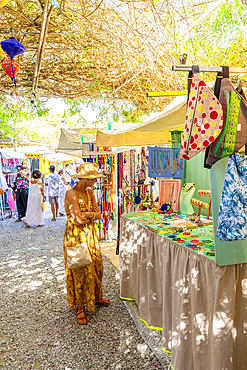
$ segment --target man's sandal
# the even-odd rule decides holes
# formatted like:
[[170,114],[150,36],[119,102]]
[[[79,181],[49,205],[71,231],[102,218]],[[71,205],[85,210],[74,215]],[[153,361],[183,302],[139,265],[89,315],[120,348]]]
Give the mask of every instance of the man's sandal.
[[102,301],[100,302],[96,302],[97,305],[102,306],[108,306],[110,304],[110,300],[107,298],[102,298]]
[[77,323],[81,325],[87,324],[87,320],[85,314],[85,310],[84,308],[82,309],[78,309],[77,314]]

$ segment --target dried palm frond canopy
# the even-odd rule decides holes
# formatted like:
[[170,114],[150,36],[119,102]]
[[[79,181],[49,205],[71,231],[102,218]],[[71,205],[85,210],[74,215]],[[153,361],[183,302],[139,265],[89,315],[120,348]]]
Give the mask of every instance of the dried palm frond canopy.
[[[129,0],[10,0],[0,10],[0,41],[13,36],[26,47],[26,53],[16,58],[21,67],[18,77],[18,95],[23,96],[43,96],[69,98],[89,98],[128,99],[143,111],[158,110],[164,107],[164,98],[148,99],[145,93],[152,91],[183,90],[186,86],[186,81],[177,73],[171,71],[171,65],[178,64],[179,48],[176,23],[178,22],[186,28],[194,16],[202,14],[204,8],[210,1],[154,0],[141,1]],[[9,94],[12,90],[12,83],[1,69],[0,74],[0,94]],[[185,5],[189,15],[186,19],[180,14],[183,8],[186,15]]]

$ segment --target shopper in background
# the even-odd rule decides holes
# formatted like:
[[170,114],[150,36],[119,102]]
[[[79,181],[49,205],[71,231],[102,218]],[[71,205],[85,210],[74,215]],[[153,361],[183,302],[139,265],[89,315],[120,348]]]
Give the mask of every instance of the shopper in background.
[[59,190],[59,206],[58,211],[59,209],[59,214],[60,216],[64,216],[65,214],[64,203],[66,188],[67,183],[66,180],[63,169],[60,169],[58,172],[59,177],[60,175]]
[[49,168],[50,174],[46,177],[45,181],[45,185],[48,186],[48,193],[49,203],[51,206],[52,215],[53,215],[52,221],[56,221],[56,217],[58,216],[58,211],[59,203],[58,205],[59,193],[59,189],[60,177],[59,175],[55,173],[55,166],[51,164]]
[[42,202],[44,203],[45,199],[44,198],[44,194],[41,177],[42,176],[41,172],[37,169],[36,169],[32,171],[32,176],[30,182],[29,192],[28,199],[25,223],[27,227],[41,226],[44,225],[44,215]]
[[17,167],[18,173],[15,181],[12,187],[16,195],[16,202],[18,214],[18,219],[15,221],[17,222],[21,221],[22,218],[25,217],[26,213],[28,197],[29,181],[27,176],[24,176],[24,171],[25,167],[22,165],[18,165]]

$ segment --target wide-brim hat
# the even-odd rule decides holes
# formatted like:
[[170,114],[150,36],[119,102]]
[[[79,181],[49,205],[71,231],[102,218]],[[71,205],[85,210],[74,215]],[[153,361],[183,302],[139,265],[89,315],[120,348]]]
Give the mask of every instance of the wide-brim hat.
[[71,176],[79,179],[89,179],[104,178],[105,176],[99,172],[96,166],[96,165],[86,162],[81,164],[80,165],[78,169],[78,170],[79,171]]

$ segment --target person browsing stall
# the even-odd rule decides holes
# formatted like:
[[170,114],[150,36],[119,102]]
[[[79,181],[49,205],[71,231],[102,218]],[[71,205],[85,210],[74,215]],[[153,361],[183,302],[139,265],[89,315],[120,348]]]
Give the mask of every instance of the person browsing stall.
[[44,198],[44,194],[41,177],[42,177],[42,173],[37,169],[36,169],[32,171],[30,183],[29,193],[27,207],[26,215],[26,219],[25,223],[27,227],[31,227],[40,226],[44,225],[44,214],[42,206],[42,202],[44,204],[45,200]]
[[[98,178],[104,177],[92,163],[82,163],[79,167],[77,173],[72,176],[79,178],[75,186],[67,191],[65,197],[65,209],[67,216],[67,220],[64,238],[64,247],[65,269],[67,292],[67,298],[71,309],[77,309],[77,323],[86,325],[87,321],[85,314],[85,304],[87,306],[88,311],[95,311],[96,304],[103,306],[108,306],[111,301],[107,298],[102,298],[103,261],[99,242],[94,225],[94,221],[101,219],[101,213],[94,196],[92,189]],[[74,269],[68,269],[67,264],[67,247],[75,247],[86,241],[86,239],[91,256],[93,262],[88,265]]]
[[18,165],[17,167],[17,171],[18,171],[16,179],[13,185],[13,189],[16,195],[16,202],[18,214],[18,217],[16,221],[17,222],[21,221],[22,218],[25,217],[27,208],[28,196],[29,185],[29,181],[28,177],[24,176],[24,170],[27,168],[22,165]]
[[48,186],[48,193],[49,203],[51,206],[52,215],[53,215],[52,221],[56,221],[56,217],[58,216],[58,211],[59,203],[58,205],[59,193],[59,187],[60,179],[59,175],[55,173],[55,166],[51,164],[49,168],[50,174],[46,177],[45,181],[45,185]]

